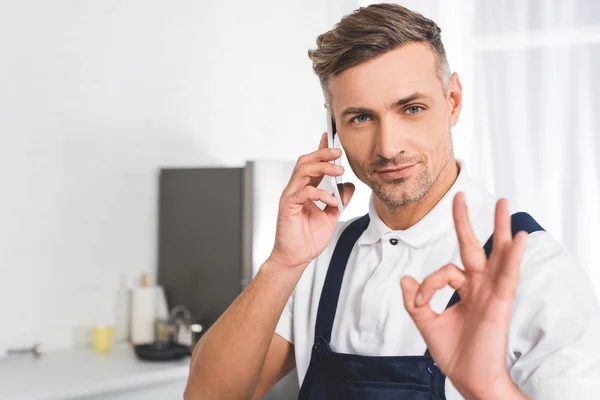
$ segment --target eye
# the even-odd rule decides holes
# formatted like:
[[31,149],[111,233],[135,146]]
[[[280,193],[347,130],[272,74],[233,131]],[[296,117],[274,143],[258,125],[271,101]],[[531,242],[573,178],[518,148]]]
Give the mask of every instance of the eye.
[[364,114],[362,114],[352,118],[350,122],[352,123],[357,122],[355,123],[361,124],[367,122],[370,118],[370,117]]
[[416,114],[425,109],[421,106],[409,106],[405,111],[407,114],[412,115]]

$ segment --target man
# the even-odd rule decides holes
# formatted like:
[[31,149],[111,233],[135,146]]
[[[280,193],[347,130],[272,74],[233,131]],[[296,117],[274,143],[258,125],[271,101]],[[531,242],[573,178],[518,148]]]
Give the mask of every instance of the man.
[[[300,157],[280,203],[275,244],[271,254],[252,282],[200,341],[193,355],[185,399],[258,399],[295,367],[301,386],[300,399],[523,399],[597,398],[595,383],[600,377],[600,356],[596,342],[600,336],[600,310],[587,278],[562,247],[528,215],[516,214],[511,218],[506,200],[498,200],[471,181],[462,164],[454,159],[451,130],[458,120],[463,96],[457,73],[450,74],[439,29],[433,22],[396,4],[381,4],[359,9],[317,39],[318,48],[308,53],[324,90],[327,107],[335,118],[339,136],[354,174],[373,190],[368,216],[340,223],[336,199],[317,187],[324,175],[337,176],[344,172],[328,162],[340,157],[341,151],[327,148],[324,135],[317,151]],[[343,202],[348,203],[355,189],[346,183]],[[313,203],[318,200],[328,205],[323,211]]]

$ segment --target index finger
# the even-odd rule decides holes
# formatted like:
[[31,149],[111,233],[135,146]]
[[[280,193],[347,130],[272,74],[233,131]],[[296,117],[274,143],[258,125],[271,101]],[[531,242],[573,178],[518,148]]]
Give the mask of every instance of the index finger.
[[459,244],[461,259],[466,270],[477,271],[481,271],[485,268],[486,260],[485,253],[474,233],[469,218],[464,193],[460,192],[454,197],[453,208],[453,216]]

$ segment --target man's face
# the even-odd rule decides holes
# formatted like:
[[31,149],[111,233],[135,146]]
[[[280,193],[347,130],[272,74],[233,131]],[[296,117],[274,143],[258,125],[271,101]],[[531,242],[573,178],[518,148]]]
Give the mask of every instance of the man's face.
[[426,194],[449,162],[454,162],[451,133],[450,128],[457,123],[461,99],[460,86],[456,74],[452,76],[449,96],[445,94],[437,72],[435,55],[428,46],[420,43],[412,43],[386,53],[379,57],[349,69],[330,79],[328,86],[332,108],[341,142],[351,167],[357,177],[371,188],[379,200],[388,207],[397,208],[421,200]]

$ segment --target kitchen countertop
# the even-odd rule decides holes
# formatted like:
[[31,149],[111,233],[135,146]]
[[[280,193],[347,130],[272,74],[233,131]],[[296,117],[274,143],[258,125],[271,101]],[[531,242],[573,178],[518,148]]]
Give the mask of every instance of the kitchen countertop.
[[189,356],[179,361],[163,362],[147,362],[138,360],[130,346],[123,344],[112,348],[110,353],[98,354],[89,349],[81,349],[65,350],[46,353],[37,359],[28,354],[14,355],[0,359],[0,400],[55,400],[78,399],[82,397],[140,388],[187,379],[189,368]]

